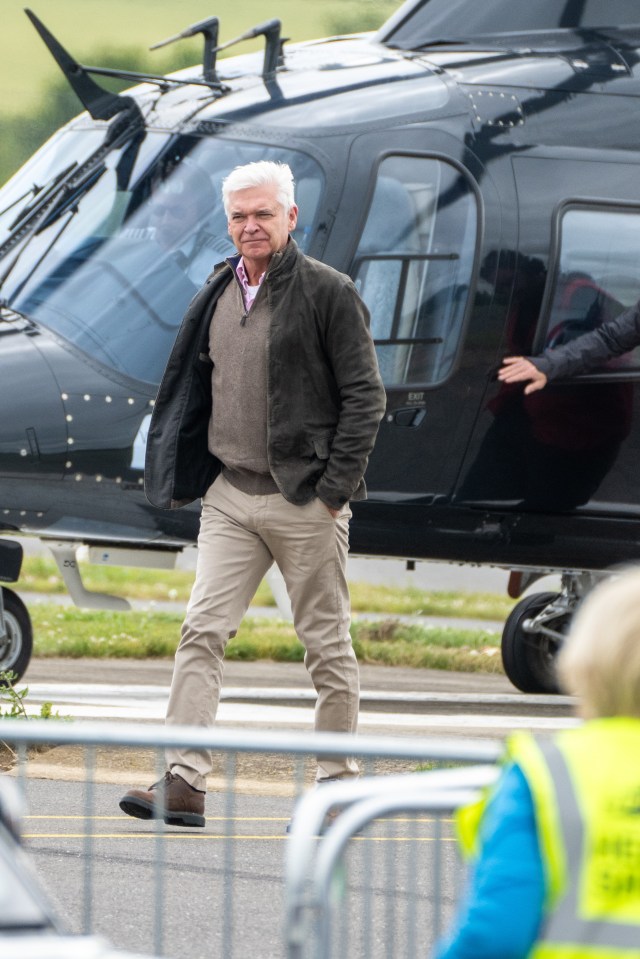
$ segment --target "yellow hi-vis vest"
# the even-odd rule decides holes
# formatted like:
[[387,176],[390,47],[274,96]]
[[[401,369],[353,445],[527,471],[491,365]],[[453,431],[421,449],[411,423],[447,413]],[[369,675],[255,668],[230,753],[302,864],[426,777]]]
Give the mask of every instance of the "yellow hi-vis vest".
[[[532,795],[546,887],[545,915],[539,937],[530,954],[530,959],[640,959],[640,719],[622,717],[593,720],[546,741],[524,733],[514,735],[507,743],[507,759],[517,763],[525,776]],[[480,822],[486,800],[460,811],[458,826],[462,845],[468,853],[478,852]]]

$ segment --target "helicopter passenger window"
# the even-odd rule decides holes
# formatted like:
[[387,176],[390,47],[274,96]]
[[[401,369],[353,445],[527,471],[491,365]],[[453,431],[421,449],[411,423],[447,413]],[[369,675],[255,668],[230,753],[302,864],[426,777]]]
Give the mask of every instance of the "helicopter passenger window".
[[514,2],[514,0],[493,0],[489,2],[463,3],[450,0],[423,0],[407,12],[404,7],[381,30],[381,39],[393,47],[412,50],[431,44],[498,34],[563,29],[589,29],[639,24],[638,0],[570,0],[564,3],[557,0],[537,0],[533,3]]
[[[537,349],[558,346],[614,318],[640,299],[640,210],[586,206],[567,207],[561,214],[559,226],[559,249],[550,304],[546,322],[536,345]],[[610,360],[602,369],[607,372],[640,370],[640,346],[618,358]]]
[[409,156],[388,157],[381,163],[367,218],[361,235],[354,267],[354,281],[371,313],[371,330],[375,342],[381,374],[386,386],[423,385],[441,382],[451,372],[461,335],[476,248],[477,210],[475,195],[460,171],[440,159]]
[[[299,151],[252,142],[229,141],[220,137],[172,136],[154,130],[113,149],[85,172],[81,167],[89,152],[100,144],[89,129],[91,149],[69,154],[69,163],[78,158],[79,175],[71,191],[58,189],[55,183],[49,211],[23,245],[2,289],[8,304],[49,329],[105,367],[147,383],[158,383],[187,305],[217,263],[236,251],[229,237],[220,193],[222,180],[237,165],[266,158],[290,164],[304,205],[294,236],[303,250],[309,249],[324,188],[323,172],[315,160]],[[29,185],[14,182],[10,198],[25,196],[18,204],[28,202]]]

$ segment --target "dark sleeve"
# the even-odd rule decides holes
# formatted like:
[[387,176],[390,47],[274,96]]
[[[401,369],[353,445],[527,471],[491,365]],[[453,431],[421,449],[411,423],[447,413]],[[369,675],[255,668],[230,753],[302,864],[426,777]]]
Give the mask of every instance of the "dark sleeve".
[[385,411],[386,395],[379,372],[374,344],[369,329],[369,313],[352,282],[344,282],[331,299],[325,343],[339,395],[340,412],[327,466],[316,487],[317,496],[330,507],[339,508],[349,499],[360,483],[375,441],[380,421]]
[[551,381],[559,378],[588,372],[610,359],[622,355],[640,344],[640,302],[612,320],[581,336],[561,346],[545,350],[539,357],[527,357]]
[[532,800],[527,781],[518,766],[510,765],[505,771],[485,812],[481,827],[481,851],[456,919],[453,933],[436,950],[435,959],[526,959],[535,941],[542,917],[545,890],[543,869],[539,848]]

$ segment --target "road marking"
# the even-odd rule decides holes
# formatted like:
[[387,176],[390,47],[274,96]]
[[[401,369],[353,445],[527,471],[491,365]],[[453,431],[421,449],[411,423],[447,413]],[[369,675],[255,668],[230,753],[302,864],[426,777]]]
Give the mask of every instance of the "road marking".
[[[284,830],[276,834],[234,833],[205,832],[207,831],[166,832],[163,826],[158,826],[158,821],[149,820],[149,831],[142,832],[131,823],[131,829],[114,832],[37,832],[23,833],[22,838],[29,841],[46,840],[152,839],[157,838],[216,841],[232,840],[255,841],[266,841],[287,839],[288,835]],[[23,817],[30,821],[90,822],[123,821],[123,816],[95,816],[42,814]],[[442,825],[452,825],[453,819],[428,816],[420,817],[392,817],[374,820],[370,825],[392,824],[397,825],[428,825],[438,822]],[[410,835],[382,836],[358,836],[353,838],[362,841],[395,842],[411,842],[454,841],[454,836],[422,836]],[[288,823],[291,817],[230,816],[211,816],[207,818],[207,825],[215,822],[242,823]]]
[[[22,817],[24,821],[66,821],[83,822],[122,821],[122,815],[101,816],[67,815],[46,814],[41,815],[30,815]],[[270,817],[256,816],[252,817],[236,816],[212,816],[206,815],[207,822],[263,822],[267,823],[280,822],[290,822],[290,816],[276,816]],[[437,821],[451,823],[454,819],[433,817],[386,817],[375,822],[400,823],[416,823],[425,824],[432,823]]]
[[189,833],[179,834],[151,831],[147,833],[137,832],[107,833],[39,833],[23,834],[22,838],[26,840],[51,839],[78,839],[82,840],[105,839],[157,839],[159,834],[163,839],[212,840],[270,840],[288,838],[286,833],[274,835],[262,834],[253,835],[249,834],[211,834],[201,833],[195,834]]
[[[220,841],[237,840],[260,841],[285,840],[289,838],[289,834],[285,833],[273,835],[265,834],[231,834],[189,833],[180,834],[151,831],[147,833],[137,832],[107,833],[41,833],[25,834],[21,837],[25,840],[52,839],[58,840],[67,839],[93,840],[98,839],[157,839],[159,835],[164,839],[170,840],[183,839],[190,841]],[[377,842],[457,842],[454,836],[431,836],[427,837],[407,836],[359,836],[350,837],[354,841]]]
[[[74,718],[164,721],[168,697],[167,687],[147,686],[119,687],[96,684],[35,684],[30,686],[27,711],[36,716],[41,702],[52,702],[55,710],[62,715]],[[360,708],[359,728],[388,729],[416,728],[426,731],[430,729],[491,730],[498,732],[519,729],[558,730],[579,726],[579,719],[569,716],[508,715],[501,713],[477,712],[473,710],[474,696],[449,694],[441,697],[454,706],[458,701],[464,710],[456,713],[420,712],[373,712]],[[286,690],[288,697],[300,697],[300,705],[282,705],[260,702],[228,702],[223,700],[218,708],[217,723],[233,725],[257,725],[263,727],[279,727],[314,726],[314,702],[309,700],[308,690]],[[476,701],[485,707],[492,702],[491,697],[479,696]],[[409,702],[420,709],[424,700],[413,702],[409,696]],[[526,702],[526,697],[512,696],[514,702]],[[496,706],[503,701],[499,697]]]
[[[106,816],[96,815],[89,816],[81,815],[34,814],[21,817],[25,820],[82,821],[99,821],[122,820],[122,814]],[[289,817],[268,817],[258,816],[250,817],[238,816],[234,817],[216,816],[207,816],[208,821],[256,822],[272,822],[289,821]]]

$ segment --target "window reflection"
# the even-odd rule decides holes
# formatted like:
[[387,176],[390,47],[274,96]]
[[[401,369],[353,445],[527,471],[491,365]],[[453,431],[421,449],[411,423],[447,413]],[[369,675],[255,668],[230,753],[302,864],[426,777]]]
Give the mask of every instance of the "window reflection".
[[475,253],[477,221],[476,200],[468,184],[455,168],[439,160],[416,157],[390,157],[381,164],[369,212],[358,249],[355,270],[356,283],[371,313],[371,329],[376,345],[381,373],[386,385],[434,383],[444,379],[451,371],[461,333]]
[[54,331],[94,358],[122,373],[147,382],[158,383],[186,307],[215,265],[233,252],[220,195],[221,182],[234,166],[263,158],[289,162],[298,186],[301,215],[295,237],[304,250],[308,246],[323,185],[321,170],[314,160],[293,151],[211,138],[181,137],[150,133],[139,144],[131,143],[108,154],[93,180],[74,202],[58,207],[27,244],[2,291],[12,306]]

